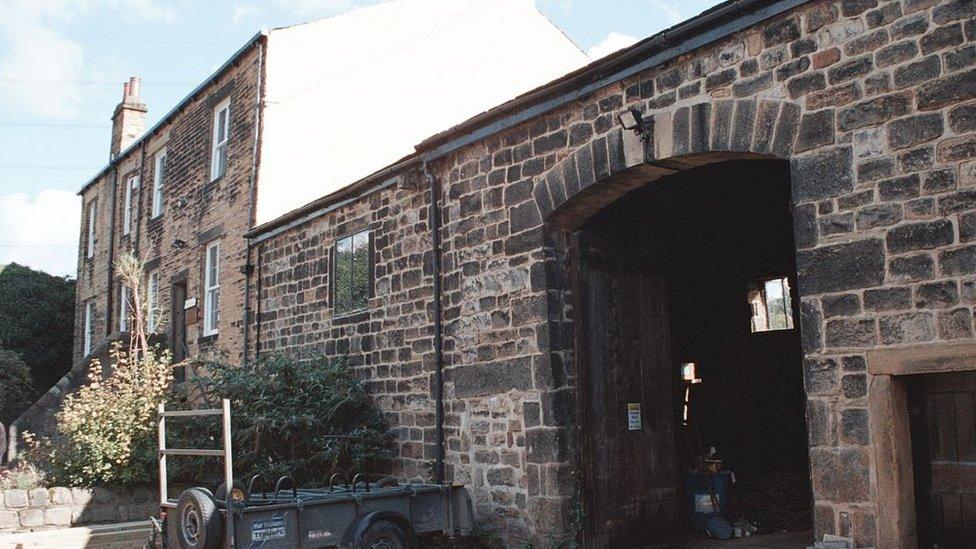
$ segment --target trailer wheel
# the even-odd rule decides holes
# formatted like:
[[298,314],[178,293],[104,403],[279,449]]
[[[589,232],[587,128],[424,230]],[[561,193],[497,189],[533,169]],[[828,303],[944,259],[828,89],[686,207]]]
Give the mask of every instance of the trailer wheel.
[[181,549],[214,549],[219,546],[221,537],[221,519],[213,498],[208,491],[196,487],[183,491],[179,499],[176,516],[171,518],[178,521],[176,525],[176,541]]
[[[226,501],[226,495],[227,486],[226,481],[219,485],[214,493],[214,498],[216,502],[222,503]],[[241,481],[235,480],[233,483],[233,490],[237,490],[241,494],[242,498],[246,497],[246,487]],[[237,501],[237,498],[233,498]]]
[[365,549],[410,549],[411,545],[408,537],[400,526],[392,522],[385,520],[377,520],[370,525],[362,535],[358,547]]

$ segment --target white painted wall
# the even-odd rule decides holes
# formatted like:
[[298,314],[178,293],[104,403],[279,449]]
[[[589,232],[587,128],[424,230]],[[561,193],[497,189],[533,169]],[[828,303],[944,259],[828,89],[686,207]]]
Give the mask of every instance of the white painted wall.
[[532,0],[397,0],[334,17],[271,31],[268,39],[266,96],[256,222],[263,223],[315,199],[335,191],[412,153],[416,143],[505,101],[587,64],[589,58],[534,6]]

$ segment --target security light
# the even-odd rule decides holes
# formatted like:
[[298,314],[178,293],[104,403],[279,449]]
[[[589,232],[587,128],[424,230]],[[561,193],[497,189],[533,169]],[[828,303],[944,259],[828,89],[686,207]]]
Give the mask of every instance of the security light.
[[642,121],[642,117],[638,110],[629,109],[618,115],[618,121],[624,129],[630,130],[639,129]]
[[619,123],[623,129],[634,131],[635,134],[646,138],[646,135],[652,127],[652,120],[644,120],[641,112],[635,108],[631,108],[620,113],[617,118]]

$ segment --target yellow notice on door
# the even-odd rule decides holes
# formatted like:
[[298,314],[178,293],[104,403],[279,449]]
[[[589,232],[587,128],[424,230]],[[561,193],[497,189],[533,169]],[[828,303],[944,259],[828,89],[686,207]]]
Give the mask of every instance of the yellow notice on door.
[[628,403],[627,408],[628,430],[639,430],[642,428],[641,419],[641,412],[640,403]]

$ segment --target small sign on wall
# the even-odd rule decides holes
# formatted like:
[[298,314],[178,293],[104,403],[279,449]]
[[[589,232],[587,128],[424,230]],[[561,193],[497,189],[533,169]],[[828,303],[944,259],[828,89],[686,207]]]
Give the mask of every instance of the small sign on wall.
[[640,403],[627,403],[627,410],[628,430],[640,430],[642,427]]
[[187,326],[195,325],[199,319],[199,309],[197,305],[197,298],[188,298],[184,304],[184,324]]

